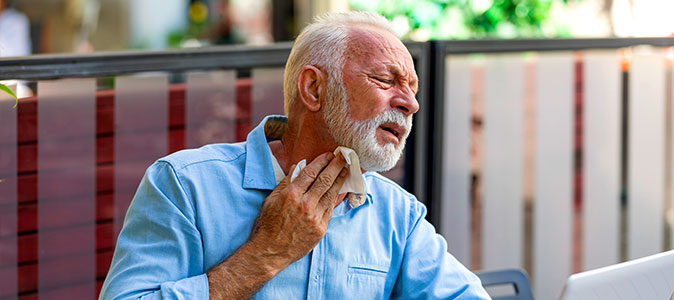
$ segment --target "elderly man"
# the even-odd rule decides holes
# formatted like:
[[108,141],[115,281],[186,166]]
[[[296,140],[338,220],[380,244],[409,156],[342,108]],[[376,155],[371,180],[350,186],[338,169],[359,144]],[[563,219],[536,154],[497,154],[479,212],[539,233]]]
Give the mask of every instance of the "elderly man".
[[[368,13],[330,14],[307,27],[297,39],[287,62],[284,83],[286,117],[269,116],[249,134],[245,143],[209,145],[195,150],[181,151],[159,160],[149,168],[128,211],[117,245],[112,264],[101,293],[101,299],[159,298],[180,299],[373,299],[390,298],[415,299],[488,299],[479,279],[446,252],[446,243],[425,219],[425,207],[411,195],[391,181],[374,172],[391,169],[400,157],[418,104],[415,98],[417,79],[411,57],[383,17]],[[342,190],[346,180],[351,189]]]

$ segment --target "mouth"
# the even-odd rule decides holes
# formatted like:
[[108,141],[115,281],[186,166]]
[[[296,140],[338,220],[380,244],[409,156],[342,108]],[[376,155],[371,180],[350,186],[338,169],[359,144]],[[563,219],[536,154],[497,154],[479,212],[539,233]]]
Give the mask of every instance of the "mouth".
[[405,129],[401,127],[394,123],[384,123],[378,128],[385,132],[389,135],[397,141],[395,142],[399,142],[401,138],[405,131]]

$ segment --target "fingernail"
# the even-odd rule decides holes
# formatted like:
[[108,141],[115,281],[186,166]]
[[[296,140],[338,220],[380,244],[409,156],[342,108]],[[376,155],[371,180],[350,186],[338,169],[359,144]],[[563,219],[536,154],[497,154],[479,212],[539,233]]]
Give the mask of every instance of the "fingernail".
[[327,159],[332,160],[334,158],[334,154],[332,153],[327,153]]

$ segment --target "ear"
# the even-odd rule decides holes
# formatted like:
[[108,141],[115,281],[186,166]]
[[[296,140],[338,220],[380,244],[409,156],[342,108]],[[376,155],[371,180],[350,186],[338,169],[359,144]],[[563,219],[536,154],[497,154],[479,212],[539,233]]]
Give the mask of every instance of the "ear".
[[297,86],[299,99],[309,111],[316,112],[320,110],[323,97],[325,96],[326,89],[327,75],[323,70],[311,65],[304,65],[301,69],[298,75]]

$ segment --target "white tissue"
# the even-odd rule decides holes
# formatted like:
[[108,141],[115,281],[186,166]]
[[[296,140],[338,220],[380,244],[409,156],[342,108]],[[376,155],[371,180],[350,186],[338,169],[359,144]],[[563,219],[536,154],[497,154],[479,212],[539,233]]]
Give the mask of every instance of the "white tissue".
[[292,174],[291,175],[290,182],[294,181],[296,178],[300,173],[306,166],[306,159],[303,159],[297,164]]
[[341,152],[346,161],[346,163],[349,169],[349,174],[346,179],[344,184],[338,193],[349,193],[349,192],[361,195],[365,195],[364,179],[361,170],[358,156],[355,151],[349,148],[344,147],[340,146],[335,150],[334,154],[336,155]]
[[[359,159],[355,151],[352,149],[340,146],[334,152],[335,157],[336,155],[341,152],[346,161],[346,165],[349,169],[349,173],[342,187],[339,192],[339,194],[346,193],[351,193],[356,194],[352,197],[349,197],[348,200],[353,208],[360,206],[364,203],[365,192],[364,179],[360,167]],[[291,182],[295,179],[306,166],[306,159],[299,162],[291,175]]]

